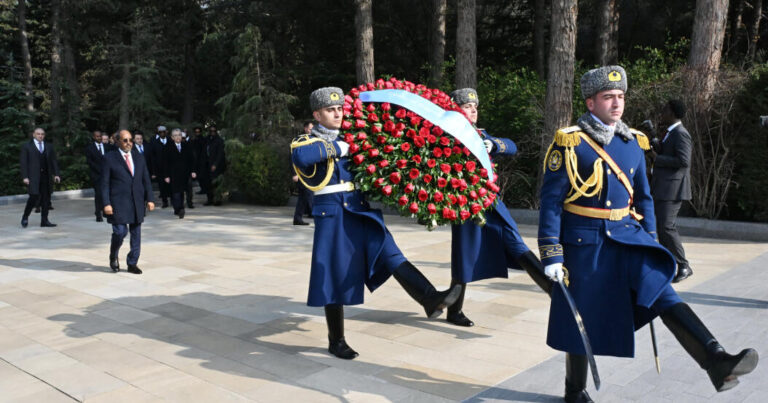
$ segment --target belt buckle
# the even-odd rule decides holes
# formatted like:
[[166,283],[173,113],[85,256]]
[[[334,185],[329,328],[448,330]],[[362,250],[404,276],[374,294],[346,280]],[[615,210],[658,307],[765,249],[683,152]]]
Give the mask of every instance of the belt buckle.
[[609,220],[612,221],[619,221],[625,216],[622,214],[624,209],[611,209],[610,211]]

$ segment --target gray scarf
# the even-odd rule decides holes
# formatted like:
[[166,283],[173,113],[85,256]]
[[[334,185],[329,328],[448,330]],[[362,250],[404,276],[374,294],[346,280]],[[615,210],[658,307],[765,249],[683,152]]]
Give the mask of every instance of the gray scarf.
[[326,141],[334,141],[338,138],[339,130],[331,130],[324,127],[318,124],[318,125],[314,126],[311,132],[313,135]]
[[633,137],[628,126],[621,121],[616,122],[613,129],[607,127],[600,122],[594,119],[592,115],[588,111],[577,120],[577,125],[595,141],[604,146],[610,143],[610,142],[616,134],[626,141],[631,141]]

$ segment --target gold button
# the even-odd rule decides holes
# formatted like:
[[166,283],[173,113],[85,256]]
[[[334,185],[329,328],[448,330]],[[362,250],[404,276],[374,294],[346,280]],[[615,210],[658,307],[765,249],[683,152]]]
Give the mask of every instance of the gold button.
[[362,201],[359,203],[362,205],[364,205],[364,202]]
[[582,242],[582,240],[583,239],[579,238],[578,237],[577,242],[581,243],[579,242]]
[[339,160],[339,158],[335,158],[335,161],[338,162]]
[[609,207],[612,205],[611,201],[609,200],[607,201],[606,202],[606,206]]
[[321,215],[326,215],[325,211],[324,213],[323,211]]
[[609,235],[610,237],[611,233],[610,230],[608,230],[606,231],[607,235]]
[[609,169],[607,169],[607,174],[610,175],[611,174],[611,170]]
[[344,184],[346,182],[344,180],[340,180],[340,184]]
[[347,204],[349,203],[345,202],[342,204],[346,207],[349,205]]
[[634,172],[634,168],[631,168],[630,171],[631,174],[635,173]]

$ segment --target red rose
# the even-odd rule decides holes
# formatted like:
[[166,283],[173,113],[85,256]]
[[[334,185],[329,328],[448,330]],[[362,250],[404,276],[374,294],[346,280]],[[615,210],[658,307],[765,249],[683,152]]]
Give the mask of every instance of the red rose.
[[451,181],[451,187],[455,189],[460,187],[461,185],[461,183],[459,179],[457,178],[452,178]]
[[429,183],[431,182],[433,178],[432,175],[427,174],[423,176],[423,179],[425,183]]
[[466,205],[468,201],[465,195],[459,195],[458,198],[458,203],[461,207],[462,206]]
[[381,126],[380,124],[374,124],[371,128],[371,130],[372,134],[376,134],[381,132],[382,131]]
[[349,104],[355,101],[353,99],[351,95],[345,95],[344,99],[345,101],[345,105]]
[[462,192],[467,189],[468,186],[466,180],[462,179],[460,181],[460,189]]
[[416,135],[416,131],[412,129],[408,129],[405,134],[407,138],[412,138]]
[[476,168],[476,163],[473,161],[467,161],[465,165],[468,172],[474,172]]
[[354,144],[351,144],[349,148],[349,152],[350,154],[354,154],[358,152],[360,149],[360,148],[357,144],[353,143]]
[[355,122],[355,128],[363,128],[366,126],[366,122],[363,120],[357,119]]
[[392,187],[389,185],[387,185],[382,188],[382,193],[386,196],[390,196],[392,193]]
[[487,184],[486,182],[486,187],[490,190],[496,193],[498,193],[500,189],[495,183],[488,182]]
[[442,157],[443,153],[442,149],[440,148],[434,148],[433,151],[433,155],[435,158],[439,158]]
[[479,171],[481,177],[486,178],[488,177],[488,173],[486,169],[485,168],[481,168]]
[[423,125],[423,126],[427,128],[431,128],[433,125],[430,121],[426,120],[424,120]]
[[478,199],[479,195],[478,194],[475,190],[471,190],[469,194],[471,199],[474,200]]
[[450,143],[450,138],[443,136],[444,137],[440,137],[440,144],[443,146],[448,146]]
[[387,160],[380,160],[378,164],[380,168],[384,168],[388,166],[389,165],[389,161]]
[[472,153],[471,152],[467,147],[463,147],[463,151],[461,152],[467,156],[468,156]]
[[403,195],[398,200],[398,204],[401,206],[403,206],[407,204],[409,200],[408,201],[408,197]]
[[384,127],[383,125],[385,131],[390,133],[394,131],[396,126],[395,125],[392,121],[388,121],[384,123]]
[[427,136],[427,139],[428,143],[432,144],[436,143],[437,139],[437,137],[431,134]]
[[433,195],[433,200],[438,203],[439,203],[444,200],[444,196],[442,192],[438,191],[436,191]]
[[[387,145],[383,147],[382,151],[385,153],[390,153],[394,151],[394,146],[392,145]],[[351,148],[350,146],[350,150],[351,152]]]
[[363,142],[361,147],[363,151],[367,151],[373,147],[367,142]]
[[396,165],[398,169],[402,169],[406,167],[408,163],[408,161],[404,159],[400,159],[396,161]]
[[390,174],[389,179],[391,183],[395,184],[399,184],[402,178],[400,174],[398,172],[394,172]]
[[406,114],[406,110],[401,108],[395,113],[395,117],[399,119],[401,119],[405,118]]
[[436,206],[433,204],[431,203],[427,205],[427,209],[430,214],[435,214],[437,210]]
[[452,149],[453,154],[460,155],[462,151],[460,147],[456,146],[455,145]]
[[401,131],[397,131],[393,133],[392,132],[392,136],[396,138],[399,138],[403,136],[403,132]]
[[426,190],[422,189],[418,192],[418,199],[423,202],[427,200],[429,196],[428,192]]
[[430,136],[430,130],[425,127],[422,127],[419,131],[419,135],[426,138],[429,134]]
[[362,110],[358,109],[356,109],[353,113],[353,117],[356,119],[360,119],[364,117]]
[[448,197],[449,201],[450,199],[451,204],[455,204],[459,201],[458,200],[453,194],[449,194]]
[[443,163],[441,164],[440,165],[440,169],[443,173],[448,174],[450,174],[451,170],[451,166],[449,164]]
[[345,130],[347,130],[351,128],[352,127],[352,123],[350,121],[346,121],[346,120],[342,122],[342,124],[341,128]]
[[414,180],[418,178],[420,176],[420,172],[418,169],[414,168],[412,168],[409,173],[409,175],[410,179]]
[[377,157],[379,154],[379,150],[375,148],[371,148],[368,152],[369,156],[372,157]]
[[379,118],[378,117],[375,113],[370,113],[367,118],[368,121],[371,122],[378,122]]
[[457,173],[462,171],[463,169],[463,165],[460,163],[454,163],[453,166],[453,168]]
[[428,159],[430,160],[427,160],[427,165],[429,168],[433,168],[435,167],[437,163],[436,160],[432,159]]
[[471,185],[475,185],[480,181],[480,177],[479,177],[476,175],[471,175],[470,177],[470,181]]
[[412,118],[411,116],[410,122],[412,126],[418,126],[422,120],[422,118],[418,116],[413,116]]
[[490,198],[485,198],[483,201],[483,207],[486,208],[490,206],[493,202]]
[[404,191],[406,193],[410,193],[414,191],[415,187],[412,183],[409,183],[405,186]]
[[460,213],[460,217],[463,221],[464,220],[468,219],[471,215],[469,211],[465,210],[461,210]]
[[443,149],[443,154],[446,158],[451,156],[452,152],[451,148],[446,147],[446,148]]
[[419,164],[421,163],[422,159],[420,155],[413,155],[411,158],[411,159],[414,163]]
[[384,111],[390,111],[391,109],[391,104],[389,103],[382,103],[381,105],[381,109]]
[[419,207],[417,203],[413,202],[414,203],[411,203],[409,207],[409,211],[414,214],[418,213],[419,209]]
[[402,143],[400,147],[403,152],[408,152],[410,149],[410,143]]
[[354,135],[351,133],[345,133],[344,136],[344,141],[350,143],[354,141]]
[[353,161],[356,165],[360,165],[363,161],[365,157],[362,154],[358,154],[353,157]]
[[373,185],[374,187],[379,188],[383,183],[385,179],[383,178],[378,178],[374,181]]
[[487,190],[485,188],[482,188],[478,189],[478,195],[481,197],[485,196],[487,194]]
[[367,108],[366,108],[368,112],[374,112],[376,108],[374,104],[372,103],[370,103]]
[[438,187],[442,188],[446,186],[447,185],[447,181],[445,178],[439,177],[437,181]]
[[442,213],[443,218],[447,219],[451,220],[452,210],[447,207],[444,207]]
[[405,129],[406,125],[402,122],[398,122],[395,126],[395,130],[401,131]]
[[482,207],[481,205],[477,203],[473,203],[470,208],[471,208],[471,213],[473,214],[477,214],[481,211]]
[[380,136],[382,135],[378,136],[377,135],[376,142],[380,144],[384,144],[387,140],[385,136]]
[[363,141],[367,139],[367,135],[363,132],[358,132],[356,137],[358,141]]
[[376,169],[375,165],[371,164],[366,168],[366,171],[369,175],[374,173],[376,170]]
[[434,126],[432,129],[432,134],[434,134],[436,136],[440,136],[445,132],[438,126]]
[[418,147],[424,147],[426,143],[426,142],[423,137],[419,136],[415,136],[413,140],[415,146]]

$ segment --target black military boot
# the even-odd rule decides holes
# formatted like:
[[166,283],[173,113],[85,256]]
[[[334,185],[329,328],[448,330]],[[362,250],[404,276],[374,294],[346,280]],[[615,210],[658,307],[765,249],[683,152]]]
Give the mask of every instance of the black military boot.
[[583,355],[566,353],[565,361],[566,365],[565,393],[564,400],[568,403],[580,403],[593,402],[586,390],[588,364],[587,357]]
[[425,276],[413,265],[409,261],[405,261],[394,271],[393,275],[407,293],[424,308],[426,315],[430,318],[435,318],[440,316],[445,308],[453,305],[459,296],[460,291],[458,287],[452,287],[445,291],[437,291]]
[[544,267],[540,261],[533,252],[529,251],[517,258],[517,262],[529,275],[540,288],[549,295],[551,295],[551,290],[553,286],[553,282],[544,274]]
[[758,352],[751,348],[744,349],[737,355],[729,355],[686,303],[679,303],[660,314],[662,320],[689,354],[707,373],[713,385],[718,392],[724,391],[735,387],[739,382],[737,377],[749,373],[755,369],[758,361]]
[[327,324],[329,332],[329,346],[328,351],[333,355],[339,358],[350,360],[356,358],[359,354],[350,347],[346,342],[344,338],[344,328],[343,305],[339,304],[332,304],[324,306]]
[[466,287],[466,283],[457,283],[452,281],[452,287],[460,287],[460,293],[459,297],[453,305],[448,308],[447,321],[456,325],[460,326],[469,327],[474,326],[474,323],[468,318],[464,314],[462,310]]

